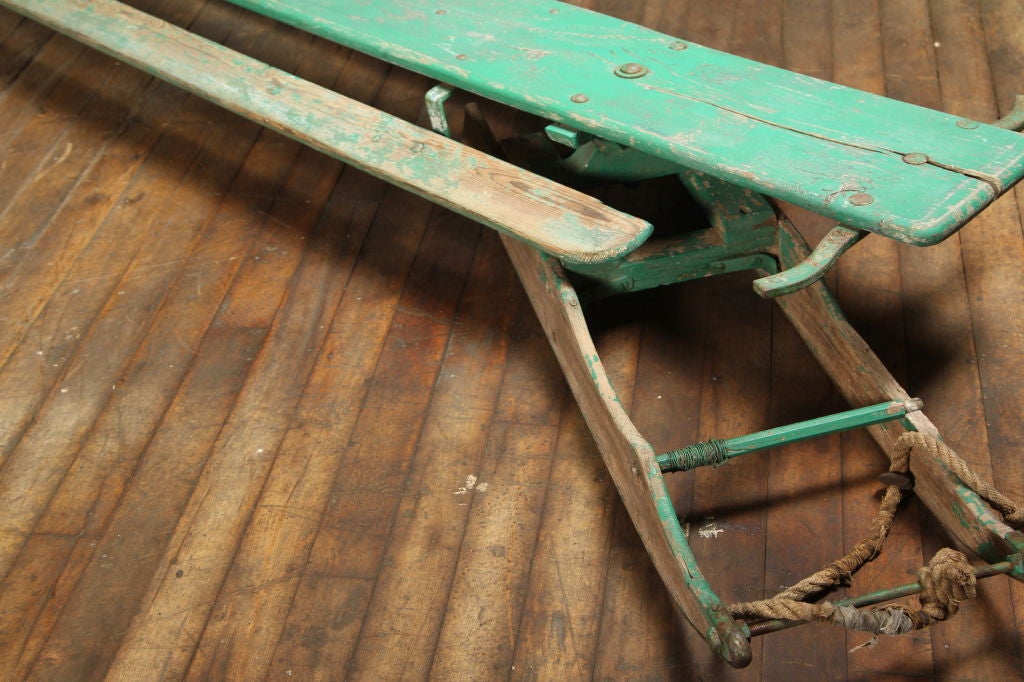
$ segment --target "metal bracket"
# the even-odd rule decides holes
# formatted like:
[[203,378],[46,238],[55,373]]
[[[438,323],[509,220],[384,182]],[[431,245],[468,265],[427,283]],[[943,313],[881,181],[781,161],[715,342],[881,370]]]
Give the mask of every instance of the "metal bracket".
[[445,107],[445,103],[451,96],[454,90],[452,86],[445,84],[438,84],[429,90],[425,96],[425,103],[431,126],[434,131],[447,137],[451,138],[451,133],[446,114]]

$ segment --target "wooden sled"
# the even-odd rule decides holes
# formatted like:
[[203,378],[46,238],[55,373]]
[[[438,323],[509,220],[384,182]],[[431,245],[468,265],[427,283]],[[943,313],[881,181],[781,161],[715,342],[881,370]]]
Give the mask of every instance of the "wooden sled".
[[[236,0],[232,2],[443,82],[426,99],[438,133],[426,131],[246,57],[110,0],[0,0],[5,6],[250,118],[502,232],[505,244],[639,533],[674,602],[713,649],[735,667],[750,662],[750,637],[782,625],[750,624],[732,615],[701,574],[665,487],[664,474],[808,436],[865,425],[892,459],[902,434],[915,431],[938,439],[938,432],[843,317],[820,278],[845,250],[871,232],[914,245],[932,245],[948,237],[1024,176],[1024,138],[1010,130],[963,119],[797,76],[560,3],[538,0],[502,4],[502,32],[494,31],[493,10],[478,2],[449,2],[437,10],[411,0],[369,3],[322,0]],[[774,297],[854,410],[828,419],[752,435],[745,443],[695,447],[658,455],[632,424],[615,395],[587,329],[582,308],[613,295],[743,269],[763,273],[755,285],[761,294]],[[651,225],[610,208],[591,196],[446,138],[444,101],[455,87],[550,120],[544,135],[533,140],[546,157],[536,166],[550,176],[578,181],[629,181],[677,174],[706,219],[694,228],[655,234]],[[1024,537],[937,457],[914,455],[909,464],[915,491],[950,534],[987,562],[978,574],[1007,574],[1024,581]],[[839,225],[812,252],[769,196],[786,200],[836,220]],[[784,93],[784,107],[762,101],[763,93]]]

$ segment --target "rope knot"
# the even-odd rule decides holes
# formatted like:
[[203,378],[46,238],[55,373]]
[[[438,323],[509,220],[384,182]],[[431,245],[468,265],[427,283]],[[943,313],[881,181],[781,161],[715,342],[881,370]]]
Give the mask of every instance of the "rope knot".
[[922,588],[920,596],[921,611],[930,620],[917,627],[923,627],[931,621],[942,621],[957,613],[962,602],[975,597],[977,579],[965,555],[958,551],[948,548],[938,551],[926,567],[922,567],[918,573],[918,581]]

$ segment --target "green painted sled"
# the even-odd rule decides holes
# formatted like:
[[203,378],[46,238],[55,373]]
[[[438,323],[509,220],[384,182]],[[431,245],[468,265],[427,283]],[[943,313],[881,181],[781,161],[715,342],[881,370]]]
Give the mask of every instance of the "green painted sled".
[[[820,278],[844,251],[870,232],[913,245],[932,245],[948,237],[1024,176],[1024,137],[1010,129],[1016,119],[990,125],[928,110],[759,64],[553,0],[502,2],[497,27],[493,4],[467,0],[230,0],[236,4],[432,78],[440,83],[425,99],[436,132],[428,131],[215,44],[112,0],[0,0],[7,7],[288,136],[500,231],[629,513],[673,600],[711,647],[734,667],[750,662],[750,636],[790,625],[787,621],[751,622],[733,615],[703,578],[678,521],[662,476],[795,440],[865,425],[892,460],[898,459],[908,431],[939,442],[938,432],[844,318]],[[656,454],[618,403],[587,329],[582,307],[611,295],[739,270],[759,271],[756,290],[775,297],[854,410],[758,434]],[[1003,573],[1024,581],[1024,538],[947,461],[916,450],[904,478],[949,532],[988,563],[973,569],[978,576]],[[494,141],[479,135],[492,155],[448,139],[444,102],[457,88],[541,117],[550,123],[533,139],[537,174],[501,159]],[[652,226],[568,186],[615,181],[635,181],[675,174],[705,214],[698,227],[652,238]],[[790,202],[836,220],[837,227],[811,251],[770,197]],[[856,607],[916,591],[913,584],[851,602]]]

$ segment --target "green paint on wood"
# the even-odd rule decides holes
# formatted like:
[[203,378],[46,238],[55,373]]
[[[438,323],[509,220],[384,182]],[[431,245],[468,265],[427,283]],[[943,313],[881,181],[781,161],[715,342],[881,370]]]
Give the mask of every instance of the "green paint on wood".
[[593,198],[516,167],[228,49],[112,0],[0,0],[0,4],[272,129],[482,223],[526,241],[572,264],[610,260],[630,251],[645,240],[652,228],[645,222],[613,210]]
[[[957,117],[832,84],[713,50],[603,15],[550,0],[522,0],[502,4],[499,18],[490,2],[451,0],[438,5],[408,0],[230,0],[237,4],[439,80],[600,137],[792,202],[855,228],[870,230],[912,244],[931,244],[945,238],[1024,175],[1024,137],[984,123],[967,126]],[[641,77],[622,77],[620,66],[637,63],[647,70]]]

